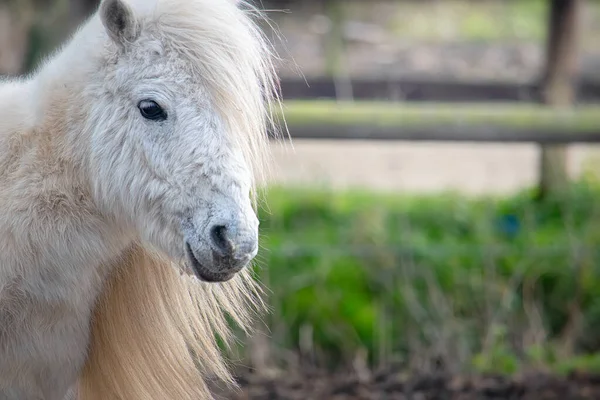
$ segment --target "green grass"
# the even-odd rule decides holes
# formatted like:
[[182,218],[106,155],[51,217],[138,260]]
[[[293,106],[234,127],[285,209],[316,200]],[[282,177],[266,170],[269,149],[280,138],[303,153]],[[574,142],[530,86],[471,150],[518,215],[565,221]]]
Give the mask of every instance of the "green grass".
[[495,126],[509,128],[518,128],[544,129],[548,131],[569,129],[573,132],[593,130],[600,128],[600,106],[583,106],[570,109],[554,110],[535,104],[482,104],[410,103],[366,102],[304,101],[285,101],[283,114],[289,126],[322,125],[326,126],[367,125],[390,127],[432,126],[436,127],[459,124],[466,126]]
[[[541,366],[563,372],[578,368],[600,370],[597,353],[600,348],[597,332],[600,327],[600,187],[582,182],[573,186],[570,191],[540,203],[535,203],[531,191],[500,199],[488,198],[470,199],[450,194],[411,197],[355,191],[337,192],[304,188],[271,188],[267,193],[268,210],[261,210],[262,248],[258,272],[267,285],[272,313],[266,317],[276,354],[299,352],[321,364],[332,366],[351,362],[358,352],[366,350],[372,363],[377,365],[399,360],[413,368],[425,368],[440,360],[447,366],[460,371],[491,371],[509,373],[533,366]],[[573,309],[581,312],[581,319],[573,319]],[[566,345],[572,340],[573,349]]]

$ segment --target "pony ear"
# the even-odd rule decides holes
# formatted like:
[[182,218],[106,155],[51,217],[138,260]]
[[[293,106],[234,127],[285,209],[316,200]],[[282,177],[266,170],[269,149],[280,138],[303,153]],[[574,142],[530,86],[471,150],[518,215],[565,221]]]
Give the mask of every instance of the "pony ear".
[[131,7],[123,0],[103,0],[100,9],[100,17],[111,39],[118,44],[124,46],[127,42],[132,42],[138,37],[138,25]]

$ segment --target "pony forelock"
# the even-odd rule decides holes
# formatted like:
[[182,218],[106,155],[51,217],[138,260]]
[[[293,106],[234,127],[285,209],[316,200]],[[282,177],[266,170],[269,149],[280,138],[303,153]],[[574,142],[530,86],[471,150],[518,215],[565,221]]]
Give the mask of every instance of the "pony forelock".
[[274,63],[276,56],[274,49],[259,25],[259,21],[269,21],[263,12],[247,2],[227,0],[214,1],[204,0],[158,0],[153,13],[156,23],[171,45],[189,61],[190,65],[197,67],[219,112],[252,170],[255,181],[264,180],[268,171],[268,134],[278,135],[278,125],[273,116],[273,108],[280,105],[278,84]]

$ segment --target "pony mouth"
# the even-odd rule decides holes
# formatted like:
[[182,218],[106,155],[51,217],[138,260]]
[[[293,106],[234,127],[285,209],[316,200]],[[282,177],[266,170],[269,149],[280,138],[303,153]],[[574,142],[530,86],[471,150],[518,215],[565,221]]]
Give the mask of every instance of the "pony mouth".
[[199,261],[191,247],[189,243],[186,242],[186,253],[189,265],[191,268],[194,274],[199,280],[210,283],[216,283],[229,281],[236,274],[229,272],[214,272],[209,269],[203,264]]

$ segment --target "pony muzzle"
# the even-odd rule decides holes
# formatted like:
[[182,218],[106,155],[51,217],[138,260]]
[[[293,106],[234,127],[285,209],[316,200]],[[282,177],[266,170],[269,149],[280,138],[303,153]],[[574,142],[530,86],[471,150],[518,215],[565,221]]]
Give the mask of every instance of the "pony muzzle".
[[208,240],[201,241],[202,245],[195,246],[188,241],[186,243],[186,252],[187,260],[193,272],[200,280],[208,282],[222,282],[230,280],[239,272],[249,265],[258,252],[258,230],[251,231],[245,230],[241,231],[223,224],[216,224],[209,229]]

